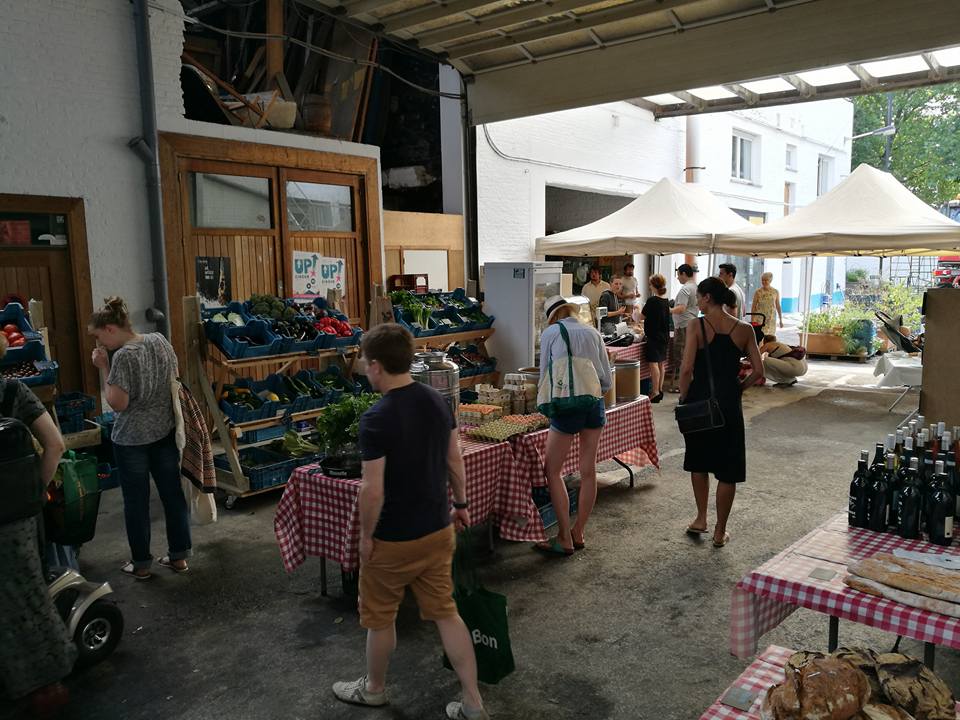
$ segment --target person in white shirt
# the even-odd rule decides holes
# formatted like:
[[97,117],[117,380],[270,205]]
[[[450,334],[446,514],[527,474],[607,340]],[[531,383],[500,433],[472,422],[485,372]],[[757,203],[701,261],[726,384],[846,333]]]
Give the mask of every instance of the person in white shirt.
[[584,285],[581,290],[581,295],[587,298],[589,302],[592,316],[596,318],[596,311],[601,295],[606,291],[610,290],[611,286],[600,278],[600,268],[596,266],[592,266],[590,272],[590,281]]
[[672,354],[673,364],[669,381],[668,391],[672,393],[679,393],[679,378],[680,366],[685,346],[687,327],[691,321],[699,315],[697,300],[697,284],[695,280],[696,268],[684,263],[678,267],[676,273],[681,286],[676,297],[671,311],[674,327]]
[[624,268],[624,274],[622,278],[622,289],[621,298],[626,307],[626,319],[629,321],[636,321],[635,310],[638,304],[637,301],[639,293],[637,280],[634,274],[635,267],[633,263],[627,263]]
[[737,301],[736,306],[727,306],[726,309],[728,313],[739,320],[743,318],[745,301],[744,293],[742,289],[735,281],[737,270],[736,264],[724,263],[719,266],[719,271],[718,276],[731,291],[736,295]]

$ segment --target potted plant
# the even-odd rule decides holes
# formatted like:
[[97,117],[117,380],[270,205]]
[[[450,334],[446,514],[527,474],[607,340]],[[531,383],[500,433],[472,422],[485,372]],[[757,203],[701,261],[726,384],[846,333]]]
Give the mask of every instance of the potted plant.
[[326,406],[316,422],[320,445],[326,455],[320,464],[325,474],[335,477],[359,477],[361,464],[358,442],[360,417],[381,397],[373,393],[364,393],[359,395],[348,395]]

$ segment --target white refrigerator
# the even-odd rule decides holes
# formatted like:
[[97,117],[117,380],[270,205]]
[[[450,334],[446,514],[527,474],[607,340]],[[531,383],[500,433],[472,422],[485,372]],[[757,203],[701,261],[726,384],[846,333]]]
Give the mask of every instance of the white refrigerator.
[[563,262],[492,262],[484,264],[484,312],[495,317],[495,334],[485,343],[489,354],[497,358],[497,367],[501,374],[514,372],[520,368],[538,365],[540,335],[545,327],[544,304],[548,298],[560,294]]

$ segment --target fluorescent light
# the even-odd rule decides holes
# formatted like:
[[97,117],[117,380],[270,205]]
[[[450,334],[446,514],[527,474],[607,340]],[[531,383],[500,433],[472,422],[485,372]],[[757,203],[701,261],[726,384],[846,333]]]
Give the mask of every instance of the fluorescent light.
[[928,72],[930,68],[920,55],[904,57],[862,63],[861,66],[871,75],[878,78],[922,72]]
[[931,52],[932,55],[940,65],[949,67],[960,65],[960,47],[955,47]]
[[736,94],[720,86],[711,86],[687,90],[687,92],[692,95],[706,101],[726,99],[737,97]]
[[750,91],[760,95],[780,92],[795,91],[796,89],[792,84],[780,77],[772,78],[741,83],[743,87]]
[[848,66],[837,66],[796,73],[796,75],[809,84],[818,87],[860,81],[857,76]]
[[658,105],[665,105],[684,104],[683,100],[669,93],[664,93],[644,97],[643,99]]

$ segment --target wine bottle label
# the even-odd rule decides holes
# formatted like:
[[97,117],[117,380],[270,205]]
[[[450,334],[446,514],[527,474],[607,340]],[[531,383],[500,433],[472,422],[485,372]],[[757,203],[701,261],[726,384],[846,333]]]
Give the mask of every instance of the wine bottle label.
[[944,521],[944,536],[948,538],[952,536],[953,532],[954,518],[951,516],[947,516]]

